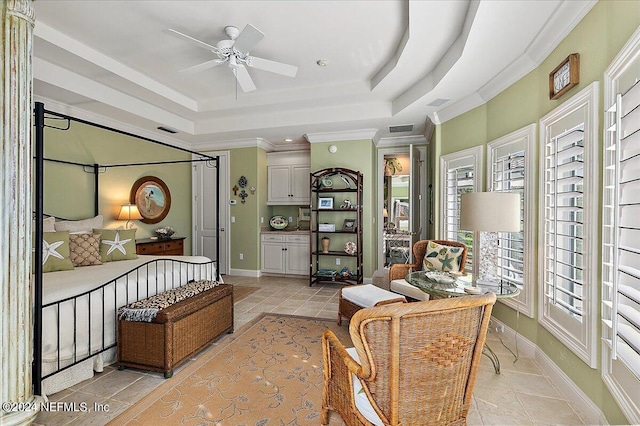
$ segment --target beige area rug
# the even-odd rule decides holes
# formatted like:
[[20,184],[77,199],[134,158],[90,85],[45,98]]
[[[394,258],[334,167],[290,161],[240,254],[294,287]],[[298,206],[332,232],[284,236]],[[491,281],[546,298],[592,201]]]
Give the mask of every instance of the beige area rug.
[[[344,343],[350,345],[347,326],[337,327],[335,319],[323,319],[274,314],[263,314],[200,355],[172,378],[168,380],[114,420],[108,425],[261,425],[319,425],[321,409],[323,377],[321,335],[325,329],[332,329]],[[343,422],[336,413],[331,413],[331,425],[339,425]]]
[[255,287],[235,285],[233,286],[234,298],[234,303],[239,301],[245,298],[256,291],[260,289],[260,287]]

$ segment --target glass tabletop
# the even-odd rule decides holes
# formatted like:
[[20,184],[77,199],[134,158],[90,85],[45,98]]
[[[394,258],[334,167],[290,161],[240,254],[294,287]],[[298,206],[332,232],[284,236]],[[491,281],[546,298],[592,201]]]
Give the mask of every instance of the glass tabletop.
[[471,283],[457,278],[451,283],[445,283],[436,281],[431,279],[426,276],[425,271],[417,271],[409,273],[406,277],[406,281],[410,284],[431,295],[454,297],[463,296],[473,294],[482,294],[488,292],[495,293],[498,299],[503,298],[516,297],[520,291],[514,284],[502,282],[500,283],[477,283],[475,287],[480,288],[480,293],[470,293],[464,289],[473,287]]

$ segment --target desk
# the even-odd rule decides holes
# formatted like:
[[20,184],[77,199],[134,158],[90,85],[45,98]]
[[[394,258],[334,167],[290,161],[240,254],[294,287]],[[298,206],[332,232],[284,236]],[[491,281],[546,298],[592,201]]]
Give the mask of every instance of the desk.
[[[450,284],[439,283],[427,278],[424,271],[410,272],[406,277],[406,281],[410,284],[431,295],[439,297],[455,297],[471,295],[464,290],[465,287],[471,287],[470,283],[458,279]],[[497,299],[508,298],[517,296],[520,292],[519,288],[513,284],[509,283],[498,283],[494,284],[480,284],[475,286],[481,289],[481,294],[488,292],[496,294]],[[486,343],[483,352],[492,361],[496,374],[500,374],[500,363],[498,357]]]

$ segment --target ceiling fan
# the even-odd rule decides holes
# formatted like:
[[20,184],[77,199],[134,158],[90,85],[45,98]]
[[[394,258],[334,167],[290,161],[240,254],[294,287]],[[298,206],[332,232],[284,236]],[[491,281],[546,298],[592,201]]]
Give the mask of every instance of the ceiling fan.
[[251,67],[295,78],[298,68],[294,66],[249,55],[249,51],[264,37],[264,33],[248,23],[241,33],[236,27],[230,26],[225,27],[224,31],[229,38],[220,41],[214,46],[196,39],[173,29],[166,30],[166,32],[213,52],[218,58],[181,70],[180,72],[191,73],[198,72],[227,62],[243,92],[249,92],[257,89],[246,67]]

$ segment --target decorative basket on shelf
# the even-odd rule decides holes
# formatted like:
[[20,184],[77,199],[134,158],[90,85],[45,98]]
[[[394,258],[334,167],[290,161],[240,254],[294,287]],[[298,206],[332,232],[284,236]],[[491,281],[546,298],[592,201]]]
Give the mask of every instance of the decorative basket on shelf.
[[175,232],[173,228],[169,226],[164,226],[166,227],[159,228],[155,230],[155,234],[161,239],[167,239],[171,237]]

